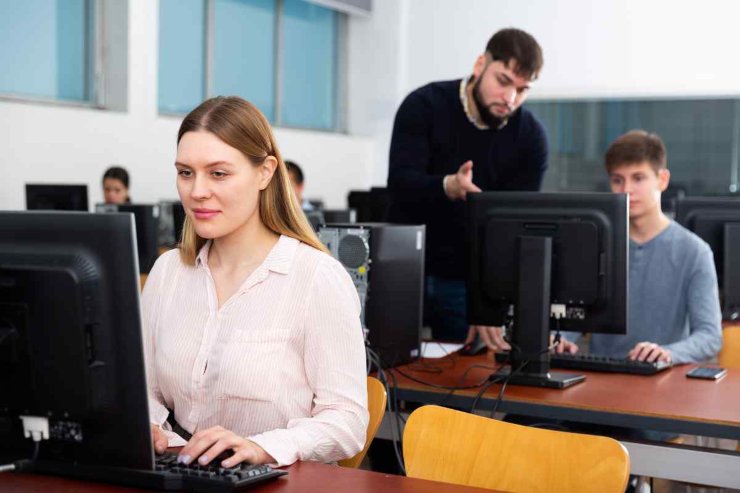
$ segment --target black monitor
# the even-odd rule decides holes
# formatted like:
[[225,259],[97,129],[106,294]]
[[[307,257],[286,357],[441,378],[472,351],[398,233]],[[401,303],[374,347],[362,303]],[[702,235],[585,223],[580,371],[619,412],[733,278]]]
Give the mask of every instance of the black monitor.
[[501,326],[513,319],[511,362],[511,383],[563,388],[584,378],[573,380],[573,375],[549,373],[549,336],[551,328],[569,331],[626,334],[627,328],[628,200],[625,194],[591,193],[484,192],[468,195],[468,271],[467,278],[469,324]]
[[135,219],[137,251],[138,253],[140,273],[149,273],[159,254],[159,225],[160,209],[159,205],[145,204],[97,204],[95,209],[97,213],[108,213],[113,212],[132,213]]
[[88,211],[88,202],[87,185],[38,184],[25,184],[26,202],[26,210],[59,210]]
[[361,223],[368,222],[386,222],[388,219],[388,215],[391,199],[387,188],[379,187],[373,187],[369,190],[354,190],[349,192],[347,200],[349,209],[356,209],[356,221]]
[[665,191],[662,192],[661,197],[661,208],[664,213],[669,214],[675,214],[676,206],[676,202],[686,197],[687,193],[686,187],[679,184],[670,183]]
[[716,197],[685,197],[678,200],[676,204],[676,221],[688,229],[692,231],[709,244],[714,254],[714,260],[721,296],[723,311],[723,318],[727,320],[737,320],[740,315],[740,199],[736,198]]
[[340,223],[345,224],[352,223],[356,223],[356,211],[353,209],[325,209],[322,211],[324,218],[325,224]]
[[319,210],[314,210],[310,211],[304,211],[305,215],[312,227],[315,232],[318,232],[320,227],[325,223],[323,211]]
[[159,218],[159,228],[158,243],[160,247],[175,248],[181,242],[185,216],[184,208],[179,200],[162,200],[158,202],[160,215]]
[[324,206],[324,201],[321,199],[307,199],[308,203],[309,203],[312,210],[323,210]]
[[33,471],[85,476],[90,467],[108,466],[152,470],[154,462],[149,423],[139,300],[139,279],[133,233],[134,223],[131,214],[96,214],[69,212],[0,212],[0,457],[11,460],[31,458],[34,449],[32,441],[24,436],[21,415],[39,417],[48,423],[48,439],[40,441],[38,459],[32,467]]

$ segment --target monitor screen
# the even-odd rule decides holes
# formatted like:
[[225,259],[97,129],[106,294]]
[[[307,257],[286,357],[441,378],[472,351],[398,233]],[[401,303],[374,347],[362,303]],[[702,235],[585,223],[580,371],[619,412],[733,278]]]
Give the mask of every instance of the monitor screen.
[[468,195],[468,257],[467,282],[468,320],[471,325],[504,326],[508,320],[513,320],[512,339],[517,347],[527,354],[527,361],[548,362],[546,350],[551,327],[570,331],[626,334],[627,328],[628,212],[626,195],[607,193],[484,192]]
[[693,232],[708,244],[713,252],[719,287],[722,299],[724,319],[738,319],[740,314],[740,199],[736,198],[716,197],[685,197],[677,200],[676,205],[676,221]]
[[345,224],[350,223],[356,223],[356,211],[353,209],[325,209],[321,212],[323,212],[324,220],[326,224],[339,223]]
[[35,184],[25,184],[26,198],[26,210],[59,210],[88,211],[88,202],[87,185]]
[[185,213],[184,208],[179,200],[162,200],[158,202],[160,215],[159,220],[159,237],[158,242],[160,247],[172,248],[177,247],[182,238],[182,234],[185,218]]
[[388,220],[388,214],[391,200],[390,195],[387,189],[382,187],[373,187],[369,190],[354,190],[349,192],[347,200],[349,208],[356,210],[356,221],[361,223],[372,222],[384,222]]
[[14,459],[31,457],[32,441],[24,437],[20,414],[48,418],[49,439],[40,442],[39,464],[92,464],[145,469],[153,469],[153,453],[149,424],[139,301],[139,281],[134,243],[134,223],[131,214],[95,214],[68,212],[0,212],[0,455]]
[[305,215],[312,227],[315,232],[318,232],[320,227],[325,223],[324,215],[322,211],[318,210],[314,210],[312,211],[304,211]]

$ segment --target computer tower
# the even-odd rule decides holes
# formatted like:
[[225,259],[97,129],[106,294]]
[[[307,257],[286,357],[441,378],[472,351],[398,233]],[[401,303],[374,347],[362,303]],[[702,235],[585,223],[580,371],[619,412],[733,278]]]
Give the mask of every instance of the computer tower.
[[319,238],[348,271],[357,289],[362,308],[361,316],[362,326],[369,344],[380,356],[384,367],[406,363],[419,356],[420,335],[422,322],[425,237],[425,225],[402,225],[379,223],[358,223],[354,224],[328,224],[319,229]]

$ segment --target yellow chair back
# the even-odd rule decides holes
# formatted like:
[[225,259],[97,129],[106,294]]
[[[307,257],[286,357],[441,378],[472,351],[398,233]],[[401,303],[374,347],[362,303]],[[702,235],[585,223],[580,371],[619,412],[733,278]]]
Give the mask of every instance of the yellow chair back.
[[617,441],[610,438],[549,430],[522,426],[436,406],[423,406],[412,413],[406,424],[403,439],[403,452],[407,476],[462,485],[516,492],[539,492],[586,491],[623,493],[629,476],[629,456],[627,450]]
[[360,464],[365,456],[372,441],[379,427],[385,412],[387,399],[386,391],[382,383],[376,378],[368,376],[367,379],[368,399],[369,421],[366,442],[363,450],[353,457],[339,461],[340,466],[352,468],[357,468]]
[[740,326],[732,326],[730,327],[726,327],[723,331],[723,345],[718,356],[719,365],[725,368],[740,369]]

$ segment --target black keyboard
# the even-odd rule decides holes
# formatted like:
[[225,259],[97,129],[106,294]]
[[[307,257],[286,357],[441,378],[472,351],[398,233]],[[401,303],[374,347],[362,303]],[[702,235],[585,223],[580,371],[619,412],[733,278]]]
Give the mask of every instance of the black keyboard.
[[288,474],[286,471],[278,470],[265,465],[252,465],[243,463],[231,468],[220,468],[220,462],[225,456],[214,459],[210,465],[202,466],[194,461],[189,465],[179,464],[175,454],[166,454],[155,457],[155,469],[151,470],[61,462],[37,461],[29,470],[33,472],[79,478],[90,481],[98,481],[153,490],[181,491],[211,493],[238,492],[252,487],[263,482]]
[[171,454],[166,454],[156,457],[155,465],[156,473],[161,473],[165,475],[176,475],[180,477],[181,489],[187,491],[209,493],[235,492],[244,490],[264,481],[272,479],[287,474],[287,472],[274,469],[266,465],[253,465],[245,463],[229,468],[221,467],[218,458],[203,467],[196,460],[187,465],[177,462],[177,455]]
[[[590,371],[619,373],[643,375],[651,375],[672,367],[671,363],[655,361],[655,362],[636,361],[628,359],[616,358],[587,354],[550,354],[550,365],[554,368]],[[508,362],[509,357],[508,353],[496,353],[496,361],[500,363]]]

